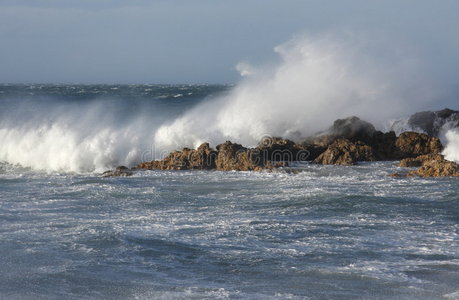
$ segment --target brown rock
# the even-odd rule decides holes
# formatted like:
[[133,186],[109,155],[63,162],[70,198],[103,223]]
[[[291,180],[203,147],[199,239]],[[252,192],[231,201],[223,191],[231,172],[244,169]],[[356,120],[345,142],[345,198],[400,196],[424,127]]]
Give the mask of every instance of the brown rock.
[[358,161],[375,161],[375,157],[373,149],[369,146],[361,142],[352,142],[348,140],[344,139],[338,139],[332,144],[327,148],[328,149],[313,161],[316,163],[322,164],[345,165],[354,165]]
[[422,155],[415,158],[407,158],[400,161],[400,167],[419,167],[419,169],[412,171],[408,172],[408,176],[433,177],[459,176],[459,165],[456,163],[451,161],[445,160],[443,155],[437,154],[429,154],[427,155]]
[[248,149],[239,144],[226,141],[226,142],[217,146],[218,154],[216,161],[216,166],[217,170],[228,171],[232,170],[243,171],[261,170],[265,167],[265,163],[262,156],[260,155],[260,151],[255,149]]
[[395,148],[394,157],[398,157],[399,159],[408,158],[414,158],[421,155],[432,154],[437,154],[441,153],[442,149],[441,143],[439,139],[435,137],[431,137],[425,134],[413,132],[402,132],[396,140],[395,144]]
[[306,144],[298,144],[290,140],[277,137],[268,137],[261,140],[256,149],[261,151],[259,152],[263,158],[265,162],[272,161],[274,162],[279,161],[284,161],[288,162],[297,161],[310,161],[314,159],[324,151],[325,151],[325,148],[314,145]]
[[394,131],[389,131],[391,132],[384,133],[380,131],[376,131],[368,143],[368,145],[374,149],[377,160],[395,160],[400,159],[395,155],[396,151],[397,153],[395,144],[397,139],[396,135]]
[[197,150],[185,148],[181,151],[172,152],[166,157],[162,160],[142,163],[137,166],[137,168],[146,169],[175,170],[187,170],[191,169],[196,170],[209,170],[217,168],[215,163],[217,156],[217,152],[209,147],[209,143],[204,143],[199,146]]
[[409,176],[432,177],[448,177],[452,176],[457,177],[459,176],[459,166],[457,163],[445,160],[429,160],[425,162],[418,170],[412,171],[408,173]]
[[444,160],[443,156],[439,154],[425,154],[427,155],[422,155],[415,158],[406,158],[401,160],[399,164],[400,167],[421,167],[425,162],[433,160],[438,161]]
[[[232,170],[243,171],[259,171],[265,169],[272,169],[282,167],[288,165],[287,161],[283,161],[281,156],[276,160],[268,159],[263,156],[264,153],[261,148],[251,149],[246,148],[241,145],[228,141],[217,146],[217,151],[210,148],[208,143],[204,143],[195,150],[186,148],[180,151],[176,151],[171,153],[162,160],[141,163],[135,168],[146,169],[173,170],[217,170],[228,171]],[[297,149],[295,144],[291,141],[278,139],[276,142],[279,147],[274,150],[285,149]],[[271,154],[275,154],[273,147],[265,151],[271,150]]]

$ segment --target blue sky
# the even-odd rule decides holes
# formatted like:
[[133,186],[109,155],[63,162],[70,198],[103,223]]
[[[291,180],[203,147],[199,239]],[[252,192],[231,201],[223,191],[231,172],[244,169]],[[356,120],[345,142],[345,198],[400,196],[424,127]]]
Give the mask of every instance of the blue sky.
[[444,80],[457,81],[459,65],[459,1],[389,0],[383,1],[359,0],[337,1],[279,0],[127,0],[0,0],[0,82],[103,83],[233,83],[240,79],[235,67],[238,62],[245,61],[255,64],[271,63],[277,59],[272,49],[298,33],[315,34],[345,30],[365,33],[368,37],[382,35],[392,41],[387,47],[393,49],[401,42],[415,49],[420,59],[426,61],[432,74]]

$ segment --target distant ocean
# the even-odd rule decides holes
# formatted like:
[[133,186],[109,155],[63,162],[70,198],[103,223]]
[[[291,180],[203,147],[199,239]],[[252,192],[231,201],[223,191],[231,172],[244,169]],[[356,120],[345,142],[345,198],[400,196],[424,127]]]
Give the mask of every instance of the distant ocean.
[[[132,177],[102,178],[100,172],[119,165],[132,166],[142,161],[158,158],[179,146],[193,146],[200,141],[240,137],[241,141],[257,135],[246,131],[241,120],[240,127],[222,126],[217,136],[211,129],[219,124],[207,121],[208,108],[203,103],[212,102],[210,108],[220,107],[225,112],[225,103],[211,100],[225,97],[234,87],[210,85],[4,85],[0,86],[0,299],[364,299],[459,299],[459,178],[395,178],[386,176],[398,170],[395,162],[362,163],[352,167],[324,166],[305,163],[293,165],[299,172],[137,171]],[[226,120],[226,116],[220,112],[209,120]],[[202,132],[192,135],[198,119]]]

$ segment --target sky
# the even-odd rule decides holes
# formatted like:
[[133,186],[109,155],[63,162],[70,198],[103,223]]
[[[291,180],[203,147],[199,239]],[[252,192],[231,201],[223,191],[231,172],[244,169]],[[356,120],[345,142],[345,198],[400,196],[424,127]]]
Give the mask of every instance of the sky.
[[347,31],[363,33],[367,36],[384,36],[389,42],[385,44],[390,50],[403,44],[415,49],[415,55],[426,62],[432,75],[446,81],[457,82],[459,66],[459,0],[430,1],[424,0],[315,0],[125,0],[0,0],[0,82],[7,83],[235,83],[241,78],[235,66],[242,61],[254,64],[268,64],[276,61],[277,56],[273,49],[299,33],[314,35],[330,32]]

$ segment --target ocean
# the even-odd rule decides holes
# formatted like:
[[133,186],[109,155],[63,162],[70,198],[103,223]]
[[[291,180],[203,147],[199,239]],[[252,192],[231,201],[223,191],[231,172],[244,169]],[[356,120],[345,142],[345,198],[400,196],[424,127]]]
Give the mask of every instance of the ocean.
[[[206,103],[228,95],[234,87],[211,85],[14,85],[2,84],[0,92],[0,299],[391,299],[459,299],[459,178],[394,178],[386,175],[399,171],[396,162],[366,162],[352,167],[315,165],[308,163],[294,163],[290,172],[136,171],[132,177],[101,178],[100,173],[121,164],[132,166],[141,161],[160,157],[178,145],[164,140],[165,134],[176,136],[182,128],[194,128],[188,115],[191,110],[206,115]],[[219,135],[185,136],[178,142],[191,147],[200,141],[239,137],[222,131]]]

